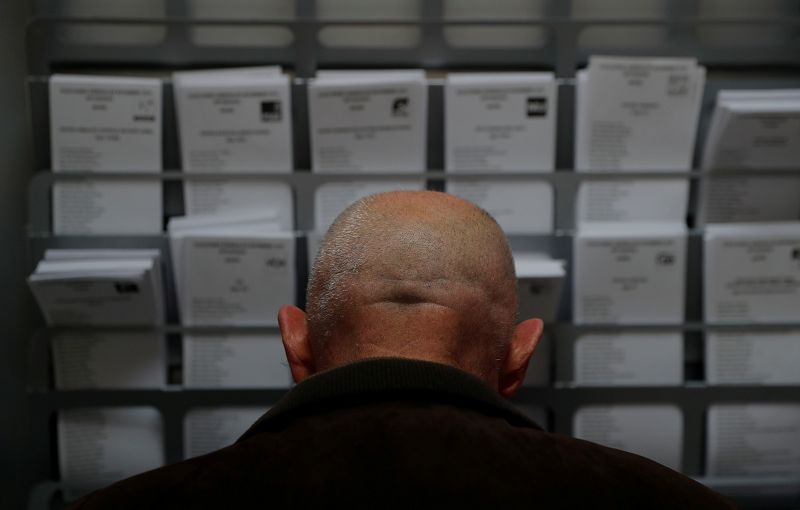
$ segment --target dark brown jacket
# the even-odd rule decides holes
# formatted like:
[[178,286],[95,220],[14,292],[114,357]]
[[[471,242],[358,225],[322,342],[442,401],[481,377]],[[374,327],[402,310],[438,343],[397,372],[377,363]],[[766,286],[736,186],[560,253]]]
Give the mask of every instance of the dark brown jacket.
[[89,495],[73,506],[80,509],[179,508],[350,508],[504,508],[563,508],[588,509],[733,508],[731,503],[705,487],[680,474],[645,458],[562,435],[547,433],[475,377],[448,366],[425,362],[395,359],[368,360],[319,374],[301,383],[250,428],[237,443],[221,450],[136,476]]

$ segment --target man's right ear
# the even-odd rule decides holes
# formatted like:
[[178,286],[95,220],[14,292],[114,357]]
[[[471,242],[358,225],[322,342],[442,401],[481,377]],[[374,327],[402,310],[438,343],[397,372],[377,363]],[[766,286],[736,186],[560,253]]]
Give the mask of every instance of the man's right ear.
[[295,383],[299,383],[314,374],[316,370],[309,339],[307,316],[304,311],[294,305],[284,305],[279,309],[278,318],[282,339],[289,366]]

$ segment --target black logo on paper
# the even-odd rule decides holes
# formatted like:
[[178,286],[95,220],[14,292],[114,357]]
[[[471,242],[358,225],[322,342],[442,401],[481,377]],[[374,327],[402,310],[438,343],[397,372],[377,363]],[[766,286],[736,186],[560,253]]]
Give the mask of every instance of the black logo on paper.
[[393,100],[392,106],[392,117],[408,117],[409,99],[406,97],[400,97]]
[[545,116],[547,113],[547,97],[527,97],[527,117],[536,117]]
[[656,264],[663,266],[671,266],[675,264],[675,255],[671,253],[665,252],[661,252],[656,255]]
[[261,101],[261,118],[262,122],[276,122],[282,120],[282,107],[280,101]]
[[271,268],[282,268],[286,266],[286,260],[282,258],[274,257],[273,257],[266,260],[266,265]]
[[118,294],[134,294],[139,293],[139,288],[137,284],[132,282],[116,282],[114,285],[116,290]]

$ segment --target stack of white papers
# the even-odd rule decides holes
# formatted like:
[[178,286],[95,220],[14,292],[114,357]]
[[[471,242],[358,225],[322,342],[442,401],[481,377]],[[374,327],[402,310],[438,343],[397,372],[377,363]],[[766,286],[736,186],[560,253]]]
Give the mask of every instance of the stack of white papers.
[[164,303],[159,250],[48,250],[28,280],[29,285],[48,325],[94,325],[98,326],[135,325],[155,325],[163,323],[164,313]]
[[189,411],[186,415],[184,423],[184,457],[188,459],[214,451],[231,445],[256,421],[269,409],[264,408],[250,407],[200,408]]
[[800,330],[789,331],[758,331],[740,332],[714,331],[706,333],[705,344],[705,365],[706,379],[709,384],[754,384],[777,385],[800,384]]
[[[800,89],[783,90],[723,90],[719,92],[703,152],[702,167],[709,172],[715,173],[738,169],[751,169],[756,172],[767,169],[797,169],[800,165]],[[709,179],[703,183],[700,207],[700,221],[711,222],[783,221],[800,219],[800,174],[796,177],[753,177]]]
[[[180,138],[183,171],[189,173],[240,172],[289,173],[293,168],[292,123],[291,118],[292,110],[289,79],[278,67],[256,67],[236,69],[178,72],[173,74],[173,81]],[[291,192],[286,184],[252,181],[203,180],[185,182],[185,210],[188,215],[218,213],[255,207],[272,206],[286,207],[286,214],[291,215]]]
[[707,476],[730,477],[751,476],[785,478],[800,478],[800,404],[765,404],[722,404],[710,406],[708,414],[707,453]]
[[594,223],[582,225],[574,240],[574,266],[573,319],[575,323],[662,324],[683,322],[686,272],[686,228],[679,224],[655,223]]
[[237,214],[212,215],[172,218],[168,226],[173,268],[183,325],[221,325],[252,326],[277,325],[277,311],[281,305],[295,302],[295,235],[287,230],[288,225],[277,210],[268,209]]
[[[87,172],[131,172],[158,173],[161,168],[161,119],[162,97],[161,82],[156,79],[93,76],[53,75],[50,80],[51,165],[54,172],[82,171]],[[56,234],[149,234],[161,232],[162,225],[161,182],[154,180],[75,180],[56,182],[53,188],[53,229]]]
[[148,407],[132,407],[128,408],[106,408],[66,410],[59,414],[57,423],[60,473],[67,500],[75,499],[86,492],[106,486],[117,481],[164,465],[164,453],[161,416],[156,409]]
[[[706,69],[696,64],[696,59],[591,57],[588,68],[577,74],[575,166],[578,171],[677,171],[690,169]],[[580,187],[577,208],[577,221],[661,221],[684,222],[688,198],[688,181],[684,179],[588,181]]]
[[755,322],[796,322],[800,308],[800,222],[777,222],[773,223],[708,225],[704,237],[704,313],[707,322],[717,323],[750,321]]
[[183,370],[184,386],[188,388],[288,388],[292,381],[280,335],[183,335]]
[[593,386],[656,386],[679,385],[683,383],[683,339],[681,333],[638,333],[588,334],[577,338],[575,346],[575,364],[574,377],[576,385]]
[[514,253],[514,262],[517,281],[518,307],[518,313],[520,320],[536,317],[548,322],[554,322],[557,317],[564,279],[566,274],[564,261],[550,259],[538,253],[520,253]]
[[[445,159],[447,172],[496,172],[533,173],[553,171],[555,158],[555,126],[557,95],[557,88],[553,73],[457,73],[448,75],[445,87]],[[448,192],[469,200],[488,211],[509,234],[549,233],[553,227],[553,191],[549,183],[533,180],[498,182],[487,180],[471,181],[448,179],[446,186]]]
[[51,344],[56,390],[110,389],[156,389],[165,387],[167,383],[166,376],[167,371],[164,340],[160,335],[145,333],[118,333],[112,334],[97,332],[89,333],[61,333],[52,338]]
[[653,404],[631,405],[593,405],[580,408],[573,417],[573,428],[575,437],[637,454],[651,459],[675,470],[681,470],[683,439],[683,415],[680,409],[674,405]]
[[[308,93],[313,171],[323,173],[421,173],[427,168],[427,80],[423,70],[323,71],[308,85]],[[376,181],[366,178],[357,182],[341,182],[329,183],[318,188],[315,195],[315,229],[324,232],[336,216],[348,205],[359,198],[374,193],[403,189],[425,189],[424,179],[399,179]]]
[[426,189],[424,179],[397,179],[378,181],[360,180],[356,182],[329,182],[318,187],[315,193],[315,209],[314,213],[315,223],[315,230],[320,233],[324,233],[330,226],[339,214],[354,202],[369,195],[391,191],[406,190],[417,191]]
[[426,168],[427,116],[427,82],[423,70],[395,71],[321,71],[308,87],[312,156],[312,167],[315,172],[420,172]]

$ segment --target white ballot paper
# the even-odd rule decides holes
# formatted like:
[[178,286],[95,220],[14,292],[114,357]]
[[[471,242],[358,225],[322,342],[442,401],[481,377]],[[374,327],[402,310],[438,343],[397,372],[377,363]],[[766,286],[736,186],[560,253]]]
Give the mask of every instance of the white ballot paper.
[[543,234],[552,232],[554,220],[554,193],[550,183],[532,180],[517,180],[504,182],[483,180],[460,180],[451,178],[446,181],[447,192],[474,203],[491,214],[507,235]]
[[777,222],[754,224],[724,224],[708,225],[704,237],[704,311],[706,321],[714,323],[737,322],[796,322],[800,308],[800,222]]
[[[447,172],[464,172],[533,173],[553,171],[555,158],[555,116],[557,100],[557,89],[553,73],[455,73],[448,75],[445,86],[445,159]],[[445,185],[448,192],[475,203],[492,214],[507,234],[534,234],[551,232],[553,228],[553,190],[549,183],[535,180],[513,181],[471,180],[449,179]]]
[[[179,306],[183,306],[184,273],[183,254],[183,240],[186,236],[211,235],[218,235],[228,236],[237,233],[262,235],[280,231],[288,232],[292,230],[293,218],[280,205],[273,208],[254,209],[241,212],[209,215],[197,215],[185,217],[174,217],[170,219],[167,228],[169,234],[172,265]],[[286,190],[286,198],[291,202],[291,191],[287,186]]]
[[[176,72],[173,76],[183,167],[186,173],[239,172],[290,173],[293,167],[290,79],[276,66],[225,70]],[[187,215],[210,214],[270,205],[283,194],[284,183],[221,180],[185,181],[185,206]]]
[[676,224],[619,223],[611,224],[592,223],[583,225],[577,232],[574,242],[574,266],[573,318],[575,323],[662,324],[680,323],[683,319],[686,276],[686,227]]
[[322,73],[308,85],[309,117],[311,133],[312,167],[315,172],[421,172],[426,169],[427,119],[427,82],[422,70],[399,72],[343,72]]
[[[759,170],[778,169],[797,169],[800,158],[800,89],[781,90],[753,90],[719,91],[703,152],[702,167],[712,175],[722,173],[727,170],[752,169],[756,175]],[[699,222],[717,223],[800,220],[800,173],[795,177],[766,177],[706,178],[701,187]]]
[[46,320],[49,325],[154,325],[164,323],[164,296],[161,276],[159,251],[155,250],[48,250],[28,280],[32,292]]
[[554,167],[555,151],[555,127],[557,91],[554,75],[550,73],[454,73],[448,75],[445,85],[445,105],[446,171],[470,171],[533,172],[552,171]]
[[749,476],[787,478],[800,478],[800,405],[796,404],[721,404],[710,406],[708,414],[707,453],[707,475],[721,477],[738,477]]
[[[51,76],[49,86],[51,145],[51,165],[54,172],[129,172],[158,173],[161,168],[161,122],[162,92],[160,80],[144,78],[65,75]],[[53,231],[57,234],[149,234],[161,232],[162,223],[161,182],[155,178],[151,180],[97,180],[85,179],[56,182],[53,186]]]
[[521,321],[535,316],[546,322],[554,322],[557,317],[562,291],[564,279],[566,275],[565,261],[551,259],[544,254],[529,252],[518,252],[513,254],[517,283],[518,305],[518,314]]
[[183,370],[184,386],[188,388],[288,388],[291,384],[292,380],[280,335],[257,334],[239,335],[198,335],[183,335]]
[[[591,57],[588,68],[577,75],[575,164],[577,171],[677,171],[690,169],[706,69],[696,64],[696,59]],[[623,180],[584,182],[580,188],[577,207],[577,221],[684,221],[688,192],[688,179],[637,180]]]
[[319,232],[325,232],[340,213],[357,200],[373,194],[391,191],[404,190],[425,190],[425,180],[417,179],[390,179],[392,180],[372,181],[366,180],[362,181],[334,182],[326,183],[318,187],[315,193],[315,230]]
[[679,385],[683,383],[683,339],[681,333],[639,332],[630,333],[590,334],[583,335],[575,341],[575,364],[574,377],[576,385],[589,386],[658,386]]
[[117,481],[163,465],[165,461],[164,454],[161,416],[156,409],[148,407],[121,407],[113,408],[70,409],[59,413],[57,422],[59,463],[61,479],[65,489],[65,499],[72,500],[89,491],[103,487]]
[[706,334],[705,343],[705,365],[706,379],[709,384],[748,384],[781,385],[800,384],[800,330],[788,331],[749,331],[745,332],[711,331]]
[[277,311],[281,305],[294,302],[296,298],[295,265],[295,237],[293,232],[279,232],[280,224],[269,220],[270,211],[265,211],[265,217],[251,222],[231,223],[217,223],[211,226],[185,226],[192,218],[173,219],[169,226],[173,264],[183,325],[216,325],[223,324],[243,326],[277,325]]
[[55,335],[51,341],[52,355],[56,390],[110,389],[156,389],[165,387],[167,383],[166,376],[167,372],[164,339],[160,335],[147,333],[118,333],[88,332],[86,333],[63,333]]
[[574,437],[598,443],[605,446],[619,449],[643,456],[676,470],[681,471],[683,440],[683,416],[681,410],[675,405],[652,404],[626,405],[592,405],[579,408],[573,419]]
[[190,410],[186,415],[184,423],[184,457],[188,459],[214,451],[231,445],[256,421],[269,409],[254,407],[226,407],[224,408],[198,408]]

